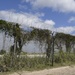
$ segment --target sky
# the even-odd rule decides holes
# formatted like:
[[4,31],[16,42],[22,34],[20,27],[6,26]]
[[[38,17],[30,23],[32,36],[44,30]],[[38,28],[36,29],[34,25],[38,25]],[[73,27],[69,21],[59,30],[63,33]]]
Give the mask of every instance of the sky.
[[[21,25],[20,27],[24,29],[26,29],[26,27],[33,27],[42,29],[46,29],[56,32],[61,32],[69,34],[75,35],[75,0],[0,0],[0,19],[6,20],[6,21],[19,23]],[[25,49],[28,50],[33,49],[30,51],[34,50],[33,51],[37,48],[34,45],[35,45],[34,42],[31,41],[29,45],[27,45],[31,47],[30,48],[28,47]],[[1,45],[0,43],[0,49],[2,46],[2,40],[0,41]],[[9,44],[7,40],[6,45],[7,43],[9,47],[10,44],[10,42]],[[2,37],[3,36],[0,36],[0,39],[2,39]],[[3,35],[1,34],[0,34],[1,35]],[[32,45],[33,44],[33,47]]]
[[62,32],[75,35],[75,0],[14,0],[16,1],[12,0],[0,0],[0,19],[6,20],[11,22],[15,22],[21,24],[21,27],[24,28],[27,26],[30,27],[34,27],[44,29],[46,29],[58,32]]

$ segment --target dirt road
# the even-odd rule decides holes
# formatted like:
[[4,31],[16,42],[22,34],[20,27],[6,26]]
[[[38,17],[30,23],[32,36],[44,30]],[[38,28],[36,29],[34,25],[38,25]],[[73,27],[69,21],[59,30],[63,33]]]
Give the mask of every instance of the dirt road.
[[8,74],[11,75],[75,75],[75,65],[74,67],[72,66],[66,66],[68,67],[63,67],[50,69],[47,69],[39,71],[28,72],[27,70],[25,73],[25,71],[12,74]]

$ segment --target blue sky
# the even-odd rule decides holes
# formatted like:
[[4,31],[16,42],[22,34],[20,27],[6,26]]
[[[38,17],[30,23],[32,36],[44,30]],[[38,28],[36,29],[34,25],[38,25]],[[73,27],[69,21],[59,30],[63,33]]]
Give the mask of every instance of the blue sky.
[[51,30],[58,32],[62,32],[71,34],[75,34],[75,0],[0,0],[0,19],[4,19],[4,20],[16,22],[22,24],[21,28],[22,27],[29,26],[31,27],[32,26],[38,28],[46,29]]

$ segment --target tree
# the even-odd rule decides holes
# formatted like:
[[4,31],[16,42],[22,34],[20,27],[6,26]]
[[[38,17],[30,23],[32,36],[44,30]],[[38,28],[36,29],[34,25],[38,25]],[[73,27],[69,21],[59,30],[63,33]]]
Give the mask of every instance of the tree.
[[39,42],[42,47],[43,43],[45,43],[46,47],[46,56],[47,62],[50,61],[51,48],[51,42],[52,44],[51,39],[51,34],[50,36],[51,32],[52,31],[46,30],[45,30],[33,28],[33,30],[31,32],[31,39],[32,37],[35,41],[39,41]]
[[3,51],[5,47],[6,35],[8,35],[8,34],[11,29],[10,27],[12,26],[8,24],[10,23],[6,22],[8,21],[0,20],[0,31],[4,33],[3,36],[3,45],[2,49]]
[[0,20],[0,28],[1,32],[3,32],[4,33],[3,38],[3,45],[2,50],[4,50],[5,45],[6,33],[7,31],[6,30],[7,22],[3,20]]
[[1,50],[0,53],[1,55],[6,53],[6,51],[5,50]]

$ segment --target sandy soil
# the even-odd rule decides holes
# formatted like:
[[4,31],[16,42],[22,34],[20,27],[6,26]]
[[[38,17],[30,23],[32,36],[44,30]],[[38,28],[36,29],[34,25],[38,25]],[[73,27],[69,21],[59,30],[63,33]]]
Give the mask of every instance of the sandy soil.
[[72,66],[67,66],[65,67],[55,68],[51,69],[47,69],[39,71],[35,71],[31,72],[25,71],[12,74],[8,74],[11,75],[75,75],[75,65],[74,67]]

